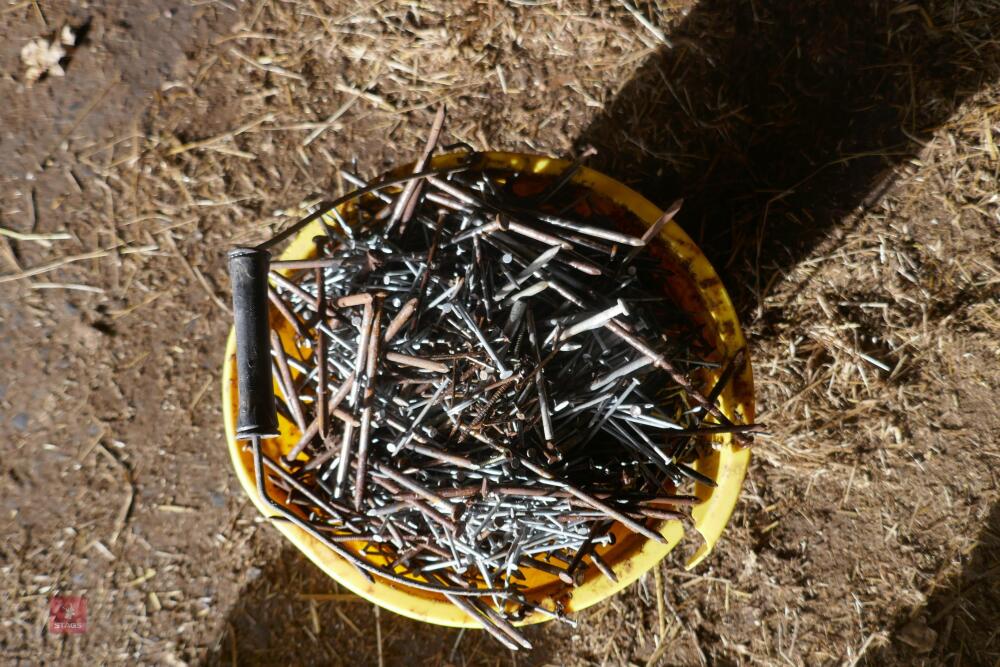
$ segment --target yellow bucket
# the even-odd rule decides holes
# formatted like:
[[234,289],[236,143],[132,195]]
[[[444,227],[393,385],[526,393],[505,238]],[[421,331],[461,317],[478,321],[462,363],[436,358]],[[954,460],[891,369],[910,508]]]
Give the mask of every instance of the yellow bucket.
[[[664,289],[701,329],[703,338],[715,348],[715,362],[731,359],[746,343],[729,297],[716,272],[691,239],[674,221],[665,226],[654,249],[668,275]],[[622,590],[659,563],[682,539],[685,528],[679,520],[664,521],[657,528],[666,540],[665,545],[615,526],[616,543],[597,550],[618,577],[616,583],[595,572],[589,572],[583,583],[575,588],[541,572],[530,571],[524,594],[530,600],[553,611],[559,603],[567,613],[582,610]],[[479,627],[472,619],[439,594],[405,587],[377,578],[372,582],[306,532],[285,520],[273,524],[303,553],[332,578],[355,593],[380,606],[413,619],[454,627]],[[706,557],[717,543],[735,507],[750,458],[749,450],[735,445],[728,434],[715,435],[716,451],[698,460],[693,467],[717,482],[716,488],[695,484],[695,493],[702,501],[692,508],[693,528],[705,539],[685,564],[689,570]],[[231,459],[244,490],[263,514],[272,515],[257,491],[252,453],[235,439],[237,393],[235,332],[230,332],[223,367],[222,399],[228,447]],[[588,189],[628,211],[647,227],[657,220],[663,212],[632,189],[589,168],[579,168],[571,182]],[[550,157],[503,152],[483,153],[479,168],[544,176],[559,176],[571,163]],[[718,407],[737,423],[752,423],[754,416],[753,379],[748,357],[721,393]],[[302,230],[280,257],[284,259],[306,259],[316,252],[313,238],[323,233],[318,220]],[[280,417],[280,437],[262,442],[264,454],[276,458],[289,452],[300,436],[296,426]],[[271,323],[290,352],[295,346],[293,333],[283,318],[272,312]],[[465,154],[445,154],[432,159],[430,167],[443,168],[460,164]],[[697,379],[704,388],[711,387],[722,371],[705,369]],[[536,611],[518,624],[532,624],[550,618]],[[358,551],[361,543],[343,543],[345,547]],[[280,502],[281,493],[269,488],[269,494]]]

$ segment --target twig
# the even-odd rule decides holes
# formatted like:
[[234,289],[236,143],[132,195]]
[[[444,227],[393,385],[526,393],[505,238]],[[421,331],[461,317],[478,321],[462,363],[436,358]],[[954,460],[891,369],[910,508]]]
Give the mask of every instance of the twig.
[[296,595],[297,599],[314,601],[319,602],[367,602],[366,599],[352,593],[328,594],[309,594],[301,593]]
[[645,28],[655,37],[667,47],[672,48],[674,43],[660,30],[645,17],[639,9],[626,0],[618,0],[621,5]]
[[114,545],[117,541],[126,524],[133,505],[135,494],[134,484],[132,478],[131,470],[102,444],[98,442],[97,449],[105,455],[121,472],[123,478],[127,485],[127,489],[128,493],[125,501],[122,505],[114,522],[115,528],[109,540],[110,545]]
[[315,129],[310,133],[302,143],[303,148],[310,144],[324,132],[328,129],[358,101],[359,97],[357,94],[351,97]]
[[104,288],[84,284],[72,283],[36,282],[38,283],[29,283],[30,289],[62,289],[96,293],[104,293]]
[[218,296],[214,291],[202,273],[189,263],[187,259],[179,250],[171,234],[163,234],[173,253],[182,264],[190,276],[198,282],[215,305],[228,315],[232,314],[231,310]]
[[240,126],[234,130],[205,139],[186,143],[169,150],[166,155],[171,156],[197,149],[206,147],[223,140],[233,138],[263,123],[272,121],[277,115],[273,113],[267,113],[259,118]]
[[375,618],[376,622],[376,636],[378,660],[379,667],[384,667],[384,658],[382,640],[382,636],[380,616],[380,608],[378,605],[374,605]]
[[37,0],[31,0],[31,4],[32,4],[37,15],[42,24],[43,29],[48,29],[48,24],[44,14]]
[[21,272],[23,269],[9,241],[0,234],[0,250],[16,272]]
[[0,227],[0,236],[8,237],[18,241],[32,242],[36,242],[46,247],[51,247],[50,240],[72,240],[73,236],[65,232],[59,232],[46,234],[28,233],[24,233],[6,228]]
[[845,667],[855,667],[859,662],[875,639],[878,638],[884,637],[884,632],[875,632],[868,636],[868,637],[859,649],[857,656],[851,661],[848,663],[845,659]]
[[659,562],[654,568],[654,584],[656,588],[656,595],[659,637],[657,642],[662,645],[663,637],[666,631],[664,598],[663,591],[663,578]]
[[228,635],[230,640],[231,658],[231,667],[237,667],[238,663],[238,649],[235,629],[231,623],[227,622]]
[[646,667],[653,667],[658,664],[667,649],[671,644],[666,641],[667,632],[670,628],[665,628],[661,633],[658,639],[659,644],[654,652],[646,662]]
[[211,377],[208,377],[202,386],[196,393],[189,405],[188,409],[189,413],[193,412],[203,396],[213,383],[214,379]]
[[330,116],[312,132],[308,136],[302,143],[303,147],[307,146],[328,129],[354,105],[361,97],[363,92],[365,91],[376,83],[381,72],[377,70],[375,75],[364,88],[363,91],[353,91],[350,93],[351,97],[345,102]]
[[261,70],[296,80],[301,82],[305,81],[304,77],[279,66],[262,64],[243,54],[239,50],[232,48],[229,52],[249,64]]
[[149,244],[142,246],[129,247],[124,243],[119,243],[108,248],[95,250],[65,257],[59,259],[43,265],[12,274],[0,275],[0,283],[12,282],[49,272],[71,263],[104,257],[117,250],[121,254],[129,254],[141,252],[147,252],[158,249],[155,244]]

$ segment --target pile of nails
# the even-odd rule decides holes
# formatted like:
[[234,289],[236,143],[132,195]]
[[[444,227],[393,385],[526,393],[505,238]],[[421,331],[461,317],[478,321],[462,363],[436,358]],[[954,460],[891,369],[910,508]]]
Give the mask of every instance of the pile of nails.
[[[697,500],[684,485],[715,483],[691,467],[711,434],[729,432],[745,443],[756,425],[734,425],[715,404],[740,359],[722,360],[721,379],[704,395],[695,388],[690,372],[710,364],[711,351],[662,288],[664,270],[647,247],[680,207],[677,203],[639,237],[620,231],[610,203],[571,181],[579,161],[553,178],[484,169],[471,149],[452,168],[425,168],[436,134],[414,172],[370,183],[349,173],[345,177],[358,187],[350,207],[325,207],[314,216],[326,233],[315,238],[315,259],[272,262],[270,301],[288,335],[271,334],[279,413],[298,442],[281,460],[268,460],[264,475],[314,530],[344,555],[346,543],[365,544],[348,558],[366,575],[441,593],[511,649],[531,646],[513,623],[535,612],[569,622],[559,601],[589,577],[617,577],[604,554],[628,531],[662,542],[662,521],[686,521],[683,509]],[[545,606],[525,593],[544,580],[564,590]]]

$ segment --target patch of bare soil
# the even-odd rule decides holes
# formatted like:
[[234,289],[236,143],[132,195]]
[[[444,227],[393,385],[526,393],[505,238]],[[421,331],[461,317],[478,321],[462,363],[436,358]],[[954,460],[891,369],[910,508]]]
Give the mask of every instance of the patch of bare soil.
[[[1000,159],[1000,5],[993,0],[746,2],[372,2],[312,1],[79,3],[40,0],[0,6],[0,365],[1,425],[0,651],[13,663],[731,665],[996,664],[1000,656],[1000,494],[996,470],[1000,365],[997,177]],[[413,623],[349,596],[292,549],[250,508],[227,462],[219,401],[219,368],[230,321],[224,260],[228,246],[264,237],[295,218],[303,201],[344,188],[337,169],[348,164],[367,177],[416,154],[439,103],[450,108],[445,141],[566,156],[587,143],[599,148],[593,165],[641,190],[660,205],[685,196],[681,222],[710,255],[736,300],[750,336],[761,416],[774,433],[758,445],[742,503],[716,553],[691,573],[678,553],[626,592],[578,616],[577,628],[549,624],[529,630],[537,650],[514,657],[480,634]],[[33,39],[51,40],[67,24],[81,36],[62,68],[28,87],[20,50]],[[85,595],[90,609],[85,635],[49,634],[48,601],[54,594]]]

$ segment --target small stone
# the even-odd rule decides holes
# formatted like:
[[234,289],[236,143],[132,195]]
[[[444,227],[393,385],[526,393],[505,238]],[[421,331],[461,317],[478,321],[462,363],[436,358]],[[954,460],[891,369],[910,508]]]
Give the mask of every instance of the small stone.
[[937,632],[928,626],[925,617],[922,615],[911,621],[901,628],[896,637],[899,641],[911,647],[919,654],[929,653],[934,648],[937,638]]
[[26,430],[28,424],[29,418],[28,414],[22,412],[14,416],[11,421],[12,426],[18,431],[22,431]]

